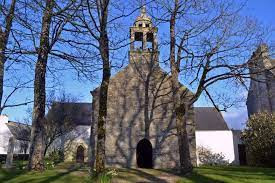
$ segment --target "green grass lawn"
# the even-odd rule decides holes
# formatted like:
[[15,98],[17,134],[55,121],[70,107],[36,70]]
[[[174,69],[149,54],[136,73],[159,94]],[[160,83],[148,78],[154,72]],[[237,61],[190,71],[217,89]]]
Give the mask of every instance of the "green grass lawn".
[[194,182],[209,182],[224,183],[222,182],[229,183],[275,183],[275,169],[268,168],[264,168],[242,167],[202,167],[195,169],[195,170],[192,175],[186,178],[181,178],[183,179],[179,182],[181,183]]
[[[184,177],[176,174],[171,170],[163,170],[141,169],[118,169],[118,175],[114,178],[112,182],[118,183],[129,182],[150,183],[154,182],[159,183],[171,183],[175,182],[180,183],[214,183],[212,182],[221,183],[275,183],[275,169],[262,168],[242,167],[205,167],[195,168],[192,174],[188,176]],[[76,164],[63,163],[50,170],[46,170],[44,173],[36,172],[27,172],[23,170],[14,169],[8,170],[0,168],[0,182],[11,183],[46,183],[50,182],[57,183],[85,183],[92,182],[89,178],[88,167],[82,167]]]
[[87,167],[82,167],[76,164],[67,163],[63,163],[61,164],[56,166],[55,168],[47,170],[41,173],[42,172],[28,172],[24,170],[13,169],[9,170],[4,169],[0,168],[0,183],[4,182],[5,183],[46,183],[50,182],[59,183],[71,183],[69,182],[76,183],[89,182],[88,169]]

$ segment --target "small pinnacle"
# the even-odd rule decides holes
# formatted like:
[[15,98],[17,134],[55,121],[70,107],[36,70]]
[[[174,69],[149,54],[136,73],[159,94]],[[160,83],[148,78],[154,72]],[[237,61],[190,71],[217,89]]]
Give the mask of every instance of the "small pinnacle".
[[141,15],[146,15],[146,8],[144,4],[141,9]]

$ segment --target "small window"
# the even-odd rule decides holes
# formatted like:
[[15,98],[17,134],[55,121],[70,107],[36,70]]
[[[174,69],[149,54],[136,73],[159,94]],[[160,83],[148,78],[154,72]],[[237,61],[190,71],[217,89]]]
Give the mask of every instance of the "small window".
[[149,27],[149,24],[146,24],[146,27]]
[[139,27],[142,27],[142,24],[139,24]]

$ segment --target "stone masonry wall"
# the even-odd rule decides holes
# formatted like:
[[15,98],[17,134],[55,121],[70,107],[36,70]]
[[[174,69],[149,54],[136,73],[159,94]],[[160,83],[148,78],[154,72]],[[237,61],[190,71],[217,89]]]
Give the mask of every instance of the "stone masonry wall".
[[[106,153],[107,165],[119,167],[136,167],[136,147],[139,141],[145,137],[145,117],[148,117],[147,121],[150,123],[150,132],[149,139],[153,147],[153,160],[154,168],[172,168],[177,167],[179,162],[178,145],[178,140],[176,135],[175,116],[173,110],[173,106],[171,86],[170,77],[160,69],[156,61],[153,65],[147,64],[150,62],[131,62],[125,69],[117,73],[110,81],[108,99],[108,113],[106,129]],[[196,163],[195,144],[195,136],[192,110],[190,111],[187,120],[189,127],[187,128],[188,132],[193,133],[189,138],[190,142],[192,160]],[[92,92],[93,96],[93,124],[96,125],[97,116],[99,88]],[[96,137],[96,128],[94,125],[94,134]],[[148,114],[147,116],[144,109],[148,109]],[[149,97],[146,101],[146,92]],[[150,58],[146,56],[147,60]]]

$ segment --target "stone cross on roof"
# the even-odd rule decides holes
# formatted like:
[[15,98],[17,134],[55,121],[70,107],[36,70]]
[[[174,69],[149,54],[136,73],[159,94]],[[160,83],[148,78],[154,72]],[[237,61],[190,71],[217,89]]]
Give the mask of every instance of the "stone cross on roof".
[[146,16],[146,8],[144,4],[141,9],[141,16]]
[[150,21],[151,23],[151,17],[148,16],[146,12],[146,8],[144,4],[141,8],[140,15],[137,17],[136,22],[139,21]]

